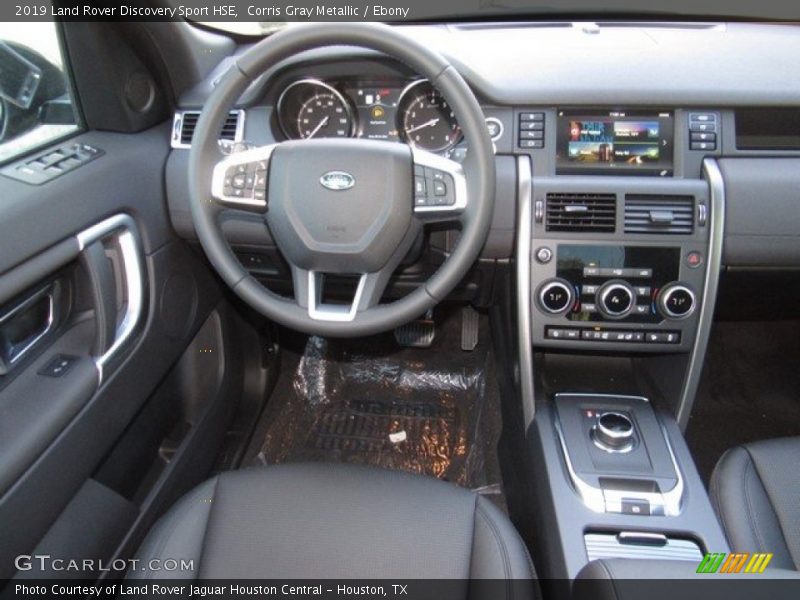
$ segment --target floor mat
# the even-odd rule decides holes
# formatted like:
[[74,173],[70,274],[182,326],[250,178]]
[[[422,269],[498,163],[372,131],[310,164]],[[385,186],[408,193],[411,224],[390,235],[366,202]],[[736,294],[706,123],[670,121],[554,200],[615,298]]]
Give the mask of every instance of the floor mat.
[[480,343],[472,353],[460,349],[460,311],[454,310],[438,318],[436,337],[430,349],[399,347],[391,334],[353,340],[337,340],[291,335],[284,342],[281,374],[248,453],[250,465],[305,461],[327,461],[365,464],[426,474],[484,492],[494,501],[503,506],[496,449],[502,423],[487,320],[482,317]]
[[687,431],[687,440],[701,474],[707,483],[718,458],[729,448],[746,442],[800,434],[800,321],[777,321],[773,322],[719,322],[714,325],[699,390]]

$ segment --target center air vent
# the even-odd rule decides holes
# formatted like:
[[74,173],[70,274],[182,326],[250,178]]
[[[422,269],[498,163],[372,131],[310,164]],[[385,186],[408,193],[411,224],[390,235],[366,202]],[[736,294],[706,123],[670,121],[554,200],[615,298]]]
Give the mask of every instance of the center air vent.
[[[200,115],[200,111],[185,111],[176,113],[173,125],[172,142],[172,148],[188,148],[190,147],[193,136]],[[241,141],[244,116],[243,110],[235,110],[230,112],[224,124],[220,133],[220,139],[230,141]]]
[[547,197],[546,230],[556,232],[578,232],[611,233],[615,232],[616,206],[616,194],[566,193],[549,193]]
[[652,195],[625,195],[625,233],[660,234],[692,234],[694,221],[694,198],[690,196]]

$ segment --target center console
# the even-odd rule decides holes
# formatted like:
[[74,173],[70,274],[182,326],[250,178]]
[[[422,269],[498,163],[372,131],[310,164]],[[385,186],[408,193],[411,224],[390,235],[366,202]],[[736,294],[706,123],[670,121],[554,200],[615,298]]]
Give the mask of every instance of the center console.
[[540,407],[530,438],[530,452],[536,459],[537,481],[546,483],[537,488],[538,521],[547,535],[545,551],[548,561],[546,577],[572,580],[591,560],[616,558],[692,561],[698,565],[707,552],[728,552],[728,546],[682,435],[671,415],[658,410],[644,397],[561,393],[554,396],[552,403]]
[[[573,579],[587,562],[599,558],[638,558],[700,560],[706,552],[724,552],[729,549],[682,434],[690,413],[709,335],[720,266],[725,193],[715,160],[719,120],[715,111],[612,108],[533,108],[519,109],[520,143],[526,155],[518,157],[520,196],[517,280],[521,391],[537,488],[537,516],[546,539],[541,553],[550,558],[545,578]],[[522,144],[533,114],[539,115],[539,145]]]

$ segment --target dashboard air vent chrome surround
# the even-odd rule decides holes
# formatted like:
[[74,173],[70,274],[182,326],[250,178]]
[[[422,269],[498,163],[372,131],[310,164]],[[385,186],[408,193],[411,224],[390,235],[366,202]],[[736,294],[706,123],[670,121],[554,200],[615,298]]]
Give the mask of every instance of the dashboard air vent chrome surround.
[[693,196],[636,194],[625,196],[624,233],[649,234],[692,234],[694,225],[695,201]]
[[616,216],[616,194],[576,193],[548,193],[546,199],[546,228],[547,232],[610,233],[615,232]]
[[[200,115],[200,111],[193,111],[189,110],[176,112],[173,123],[171,141],[172,148],[179,148],[188,149],[191,145],[191,141]],[[245,114],[243,110],[233,110],[229,114],[225,121],[220,134],[220,139],[233,142],[239,142],[243,139],[244,121]]]

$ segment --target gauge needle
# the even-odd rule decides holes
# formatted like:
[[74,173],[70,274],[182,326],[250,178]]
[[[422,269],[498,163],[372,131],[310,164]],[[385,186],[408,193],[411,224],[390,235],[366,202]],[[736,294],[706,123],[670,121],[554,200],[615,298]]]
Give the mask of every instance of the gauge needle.
[[409,134],[424,128],[436,125],[439,122],[440,118],[435,118],[426,122],[405,131]]
[[306,139],[310,139],[313,138],[316,133],[323,127],[327,124],[329,120],[329,116],[325,116],[320,122],[314,129],[307,137]]

